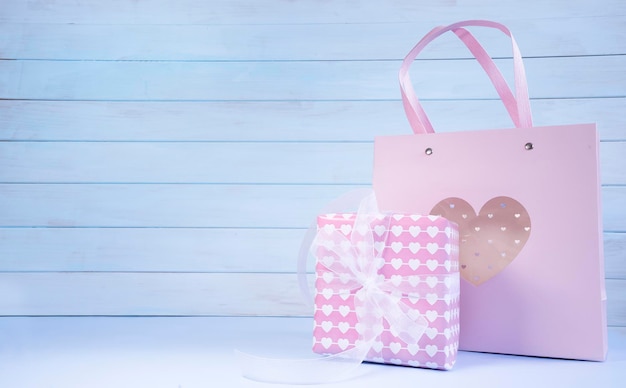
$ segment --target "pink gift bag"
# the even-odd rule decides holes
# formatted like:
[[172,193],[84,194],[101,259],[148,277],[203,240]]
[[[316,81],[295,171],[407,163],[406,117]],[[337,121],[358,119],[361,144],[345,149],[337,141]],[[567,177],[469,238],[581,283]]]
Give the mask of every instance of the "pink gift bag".
[[[382,211],[441,215],[459,224],[460,242],[461,302],[460,313],[460,350],[604,361],[607,351],[606,314],[598,153],[599,138],[594,124],[533,127],[524,69],[520,52],[509,30],[501,24],[485,21],[466,21],[433,29],[407,54],[400,71],[400,82],[404,106],[414,135],[376,137],[373,185]],[[421,50],[431,41],[447,31],[453,31],[470,50],[490,77],[515,125],[514,129],[435,133],[411,86],[408,68]],[[479,26],[499,29],[512,39],[515,79],[515,96],[511,91],[493,62],[473,36],[466,30],[465,26]]]
[[[454,365],[458,348],[459,326],[459,293],[458,232],[457,225],[440,216],[421,216],[406,214],[379,215],[368,219],[354,213],[322,215],[318,217],[314,254],[316,258],[316,288],[314,317],[313,350],[321,354],[339,354],[350,351],[361,342],[362,356],[365,361],[448,370]],[[412,338],[403,337],[401,331],[415,332]],[[402,315],[410,321],[402,322]]]

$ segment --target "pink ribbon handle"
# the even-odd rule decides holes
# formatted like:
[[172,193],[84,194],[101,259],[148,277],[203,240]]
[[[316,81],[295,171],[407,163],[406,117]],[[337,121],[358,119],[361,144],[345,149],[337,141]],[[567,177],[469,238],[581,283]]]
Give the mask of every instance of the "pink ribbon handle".
[[[468,48],[486,72],[499,95],[516,128],[527,128],[532,127],[532,121],[528,91],[524,66],[519,48],[510,30],[502,24],[490,21],[480,20],[468,20],[434,28],[420,40],[406,56],[399,71],[399,77],[401,92],[404,108],[413,131],[417,134],[434,133],[434,130],[414,91],[409,74],[410,66],[420,52],[432,41],[446,32],[453,31]],[[514,68],[515,96],[513,95],[504,78],[492,59],[480,44],[469,31],[463,28],[469,26],[478,26],[498,29],[511,38],[513,54]]]

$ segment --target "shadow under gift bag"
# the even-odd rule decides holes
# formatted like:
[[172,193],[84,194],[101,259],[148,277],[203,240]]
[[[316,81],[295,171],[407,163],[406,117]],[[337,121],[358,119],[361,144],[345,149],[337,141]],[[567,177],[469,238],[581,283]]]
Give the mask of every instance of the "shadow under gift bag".
[[[441,215],[459,225],[461,289],[460,324],[460,350],[603,361],[607,353],[606,315],[599,168],[599,141],[595,124],[533,127],[524,69],[520,52],[509,30],[503,25],[487,21],[466,21],[433,29],[407,54],[400,71],[400,82],[404,107],[415,135],[376,137],[373,185],[382,211],[404,212]],[[418,54],[429,42],[448,31],[453,31],[469,49],[489,76],[515,125],[512,129],[435,133],[411,86],[408,69]],[[515,79],[515,96],[511,91],[492,60],[465,26],[479,26],[499,29],[512,39]]]

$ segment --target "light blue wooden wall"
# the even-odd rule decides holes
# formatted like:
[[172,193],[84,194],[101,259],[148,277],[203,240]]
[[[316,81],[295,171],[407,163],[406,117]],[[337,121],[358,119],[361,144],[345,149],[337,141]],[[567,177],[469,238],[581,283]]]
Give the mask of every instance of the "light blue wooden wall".
[[[425,32],[439,24],[474,18],[493,19],[507,24],[514,32],[525,58],[536,125],[598,122],[601,138],[606,268],[610,325],[626,326],[626,3],[622,0],[433,1],[419,0],[394,1],[166,0],[2,0],[0,12],[0,315],[306,315],[295,280],[295,256],[306,227],[325,202],[350,189],[370,185],[373,136],[410,133],[399,99],[397,72],[402,57]],[[511,126],[486,77],[454,38],[449,36],[427,50],[413,68],[415,87],[439,132]],[[510,78],[510,49],[504,36],[491,31],[475,31]]]

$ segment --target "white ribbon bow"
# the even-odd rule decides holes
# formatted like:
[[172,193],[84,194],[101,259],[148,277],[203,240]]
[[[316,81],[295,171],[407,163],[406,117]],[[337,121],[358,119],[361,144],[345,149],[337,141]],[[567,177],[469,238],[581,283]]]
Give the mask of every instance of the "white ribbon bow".
[[[401,297],[413,296],[419,292],[413,278],[413,285],[408,277],[395,275],[393,279],[386,278],[379,273],[379,263],[384,260],[382,255],[389,230],[391,216],[379,214],[375,196],[372,194],[362,200],[353,225],[349,241],[343,232],[334,228],[329,231],[320,228],[311,247],[317,257],[332,257],[334,260],[320,260],[318,265],[333,273],[335,279],[341,279],[341,282],[332,282],[324,287],[332,289],[333,293],[355,292],[354,306],[358,322],[361,328],[357,347],[361,346],[368,351],[382,331],[383,320],[387,321],[391,332],[398,338],[408,344],[417,343],[428,326],[428,321],[403,301]],[[375,241],[373,227],[382,226],[384,231],[380,236],[378,247]]]

